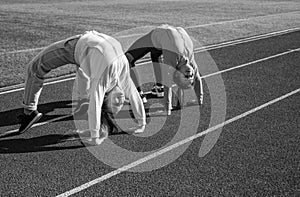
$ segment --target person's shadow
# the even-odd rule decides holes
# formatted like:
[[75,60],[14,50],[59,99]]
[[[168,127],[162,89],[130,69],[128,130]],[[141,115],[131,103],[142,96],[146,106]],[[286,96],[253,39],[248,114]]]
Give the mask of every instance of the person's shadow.
[[[57,114],[49,115],[49,113],[55,111],[55,109],[62,108],[72,108],[72,101],[70,100],[67,100],[63,101],[59,101],[48,103],[38,105],[38,111],[42,113],[43,115],[39,122],[44,122],[49,121],[55,119],[59,119],[58,121],[66,121],[73,120],[73,115],[72,117],[71,109],[69,114]],[[0,128],[6,126],[11,126],[15,125],[20,124],[19,115],[21,115],[23,111],[23,108],[19,108],[11,110],[5,111],[0,112]],[[128,118],[128,113],[132,119],[133,117],[134,119],[134,113],[133,115],[132,110],[126,111],[128,110],[123,110],[116,116],[119,118]],[[154,108],[151,110],[162,110],[163,108]],[[145,106],[146,114],[148,114],[149,110]],[[61,117],[67,117],[60,119],[58,118]],[[69,115],[71,116],[66,116]]]
[[[29,138],[20,138],[22,137],[16,138],[0,139],[0,154],[21,153],[36,152],[51,151],[62,150],[82,148],[86,146],[81,142],[81,137],[88,137],[86,136],[80,136],[78,133],[74,132],[70,132],[72,133],[62,134],[52,134]],[[129,133],[124,131],[120,131],[118,132],[110,132],[109,135],[118,135],[131,134]],[[77,145],[62,145],[67,142],[76,142]]]
[[[4,135],[0,134],[0,154],[19,153],[50,151],[70,149],[81,148],[85,146],[83,144],[67,146],[61,144],[68,141],[79,141],[80,137],[75,134],[51,134],[37,137],[27,138],[21,138],[23,137],[14,138],[19,135],[17,132]],[[43,117],[38,122],[43,122],[50,121],[54,119],[59,119],[56,121],[66,121],[73,120],[73,116],[71,113],[71,109],[69,114],[61,114],[49,115],[49,113],[59,108],[72,108],[72,101],[68,100],[64,101],[60,101],[42,104],[41,103],[38,107],[39,112],[43,113]],[[0,128],[6,126],[11,126],[16,125],[20,123],[18,116],[22,114],[23,108],[16,109],[0,112]],[[134,118],[132,110],[122,110],[115,118],[121,119],[124,118]],[[109,135],[117,135],[130,134],[124,131],[119,131],[114,133],[110,132]],[[149,108],[145,108],[146,114],[150,112]],[[152,110],[162,110],[163,108],[158,108],[151,109]],[[149,120],[147,117],[147,124]],[[63,117],[60,120],[59,117]],[[12,136],[13,138],[7,138]]]
[[[10,133],[1,133],[0,138],[0,154],[18,153],[22,153],[44,151],[51,151],[58,150],[80,148],[84,146],[81,144],[73,146],[62,146],[58,144],[66,141],[71,136],[55,134],[47,135],[25,139],[26,138],[9,138],[7,137],[19,136],[19,133],[15,132]],[[71,108],[72,101],[66,100],[64,101],[60,101],[42,104],[41,103],[38,107],[39,112],[43,113],[43,115],[39,122],[43,122],[51,120],[58,118],[57,122],[58,121],[67,121],[73,119],[72,115],[68,116],[70,114],[64,114],[50,115],[48,114],[56,109],[61,108]],[[6,126],[12,126],[20,124],[19,115],[21,115],[23,111],[23,108],[16,109],[0,112],[0,128]],[[60,119],[58,117],[66,117]]]
[[[72,106],[72,101],[67,100],[65,101],[58,101],[49,103],[41,104],[38,107],[38,111],[42,113],[43,113],[43,115],[39,122],[43,122],[51,120],[55,118],[66,116],[67,114],[52,115],[48,115],[48,114],[56,109],[61,108],[71,108]],[[17,109],[16,109],[0,112],[0,128],[4,126],[9,126],[16,125],[20,123],[20,121],[18,117],[22,114],[23,110],[23,108],[19,108]],[[61,121],[67,121],[72,119],[72,117],[69,117],[64,119],[58,120]]]
[[84,146],[83,144],[79,144],[70,146],[64,146],[59,144],[66,142],[71,137],[67,135],[54,134],[50,134],[52,135],[47,135],[25,139],[26,138],[8,139],[0,140],[0,154],[20,153],[37,152],[47,151],[64,150],[70,149],[83,148]]

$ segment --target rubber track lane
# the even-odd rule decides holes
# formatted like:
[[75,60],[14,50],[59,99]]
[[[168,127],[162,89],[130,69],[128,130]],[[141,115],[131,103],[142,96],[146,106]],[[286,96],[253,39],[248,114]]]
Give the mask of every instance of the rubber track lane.
[[[74,196],[153,196],[170,195],[175,196],[232,195],[256,195],[275,194],[284,195],[293,194],[296,188],[296,178],[292,171],[297,169],[295,161],[297,141],[297,126],[294,118],[299,108],[296,101],[300,98],[295,96],[264,110],[262,114],[250,116],[225,128],[217,144],[207,157],[197,159],[197,153],[201,139],[195,141],[185,154],[175,162],[159,170],[146,173],[124,173],[80,193]],[[33,129],[23,135],[0,140],[1,155],[0,160],[1,177],[0,182],[0,194],[6,196],[53,196],[64,192],[88,181],[92,180],[113,170],[96,159],[85,149],[81,147],[79,142],[72,142],[57,144],[56,141],[59,136],[74,128],[74,124],[68,119]],[[255,68],[247,68],[222,75],[228,92],[229,105],[228,117],[234,116],[261,103],[281,95],[298,86],[299,79],[298,74],[299,52],[264,63]],[[237,65],[281,52],[290,48],[299,47],[299,32],[294,33],[210,51],[211,55],[221,69]],[[71,98],[72,82],[67,82],[45,86],[41,98],[40,107],[52,117],[70,113],[69,102]],[[15,117],[21,110],[21,98],[22,92],[18,92],[0,96],[1,122],[1,132],[18,126]],[[115,140],[126,146],[126,140],[130,141],[130,136],[111,136]],[[163,131],[165,136],[172,136],[172,124],[175,120],[170,122]],[[203,112],[209,112],[209,96],[206,89],[206,104]],[[130,148],[134,150],[142,147],[143,141]],[[204,126],[209,120],[209,114],[203,117]],[[264,76],[271,72],[268,81],[264,81]],[[152,141],[161,142],[153,137]],[[275,68],[273,72],[269,67]],[[279,83],[278,87],[273,83]]]

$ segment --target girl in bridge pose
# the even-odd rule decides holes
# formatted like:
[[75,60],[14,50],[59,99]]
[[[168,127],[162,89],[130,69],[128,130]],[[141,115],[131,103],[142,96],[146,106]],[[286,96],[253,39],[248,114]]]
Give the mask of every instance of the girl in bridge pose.
[[124,100],[123,97],[127,97],[129,101],[138,124],[136,132],[143,132],[146,122],[146,118],[143,104],[138,92],[130,77],[129,66],[128,60],[124,54],[121,46],[119,42],[110,36],[94,31],[88,31],[83,34],[74,36],[52,44],[39,53],[28,65],[27,70],[27,76],[25,84],[25,90],[23,98],[24,113],[21,117],[21,125],[18,132],[22,133],[29,129],[31,126],[41,118],[42,114],[37,111],[37,106],[40,94],[42,90],[45,75],[52,70],[61,66],[68,64],[74,64],[78,66],[77,74],[79,98],[79,103],[74,113],[81,113],[88,105],[88,118],[90,137],[91,135],[90,143],[98,145],[108,136],[100,130],[101,124],[101,112],[103,103],[108,104],[111,112],[115,114],[122,108]]
[[[135,62],[143,57],[149,52],[153,64],[154,72],[156,79],[156,83],[151,92],[159,97],[164,97],[167,115],[171,115],[172,103],[172,76],[174,81],[180,89],[185,89],[190,88],[194,85],[195,92],[198,98],[199,105],[203,103],[203,94],[202,83],[196,62],[194,58],[194,49],[192,40],[184,29],[180,27],[175,27],[168,25],[162,25],[154,29],[134,42],[130,47],[125,54],[129,62],[131,67],[135,67]],[[138,84],[137,76],[132,73],[132,78],[137,88],[144,103],[147,101],[143,92]],[[166,88],[162,85],[168,86]]]

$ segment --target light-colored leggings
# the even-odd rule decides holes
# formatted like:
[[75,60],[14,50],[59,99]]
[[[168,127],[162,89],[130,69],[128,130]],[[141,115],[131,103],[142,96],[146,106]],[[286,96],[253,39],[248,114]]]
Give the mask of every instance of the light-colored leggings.
[[[69,64],[76,64],[74,57],[74,52],[76,44],[80,37],[79,35],[52,44],[43,50],[36,56],[34,58],[27,66],[27,72],[25,84],[25,89],[23,97],[23,103],[24,111],[31,111],[37,109],[38,101],[43,87],[44,79],[45,75],[52,70],[64,65]],[[80,77],[82,81],[88,80],[80,68],[77,71],[77,77]],[[88,83],[86,83],[80,83],[84,85]],[[87,89],[86,87],[81,89]]]

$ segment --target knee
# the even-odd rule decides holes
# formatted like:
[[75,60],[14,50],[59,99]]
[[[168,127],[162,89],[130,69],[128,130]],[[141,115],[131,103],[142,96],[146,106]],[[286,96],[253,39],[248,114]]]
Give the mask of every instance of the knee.
[[45,68],[44,68],[43,64],[42,64],[38,61],[35,62],[34,62],[30,65],[30,69],[29,67],[31,73],[35,76],[40,79],[44,79],[44,76],[49,72],[51,71],[49,70]]

